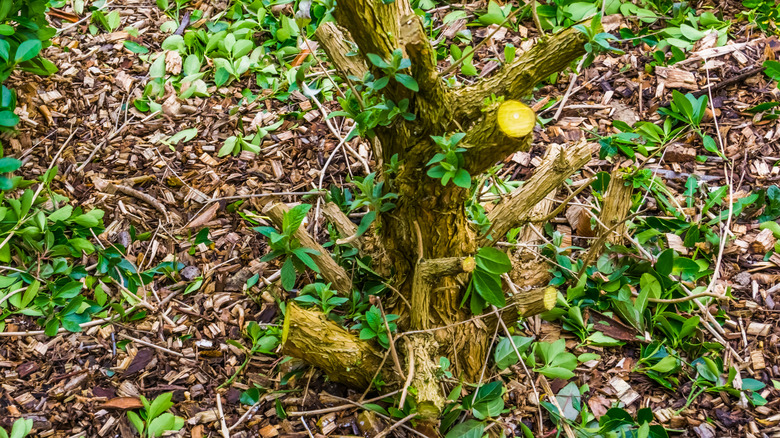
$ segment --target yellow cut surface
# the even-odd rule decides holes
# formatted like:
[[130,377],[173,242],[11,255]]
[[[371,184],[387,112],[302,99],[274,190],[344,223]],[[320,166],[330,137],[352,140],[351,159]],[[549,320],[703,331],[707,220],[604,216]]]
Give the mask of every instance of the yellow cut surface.
[[503,133],[510,137],[517,138],[528,135],[532,131],[535,124],[535,115],[532,109],[526,105],[516,100],[509,100],[502,103],[499,107],[497,117],[499,127]]

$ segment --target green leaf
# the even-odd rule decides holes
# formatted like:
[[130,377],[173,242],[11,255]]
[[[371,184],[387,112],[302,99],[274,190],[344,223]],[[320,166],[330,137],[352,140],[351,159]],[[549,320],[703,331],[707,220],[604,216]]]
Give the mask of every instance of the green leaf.
[[149,52],[149,49],[135,42],[131,41],[124,41],[123,46],[128,50],[133,53],[138,54],[145,54]]
[[452,180],[455,185],[463,188],[468,189],[471,187],[471,175],[466,170],[461,168],[457,170]]
[[115,30],[120,26],[121,22],[121,18],[119,12],[115,10],[108,14],[106,18],[107,19],[107,23],[109,27],[109,30],[113,32]]
[[374,221],[376,217],[376,211],[371,211],[362,217],[357,230],[357,235],[359,236],[365,233],[369,229],[371,225]]
[[143,438],[145,429],[143,420],[134,412],[128,410],[127,415],[130,422],[139,434]]
[[502,398],[503,389],[503,385],[501,381],[496,381],[481,386],[478,390],[475,397],[469,396],[464,403],[464,406],[469,407],[476,418],[481,419],[499,416],[504,408],[504,402]]
[[283,214],[283,224],[282,228],[284,233],[291,236],[296,231],[297,231],[312,206],[309,204],[299,204]]
[[392,67],[384,61],[380,56],[372,53],[368,53],[366,56],[368,57],[369,61],[377,67],[381,69],[386,69]]
[[662,358],[659,362],[649,368],[649,369],[663,374],[668,373],[674,370],[678,367],[678,360],[673,356],[667,356]]
[[479,296],[489,303],[499,307],[504,307],[506,303],[499,276],[479,268],[473,271],[472,278],[475,290]]
[[235,147],[236,149],[238,138],[235,136],[231,136],[226,139],[223,145],[218,152],[218,157],[223,157],[228,155],[234,152]]
[[680,32],[688,39],[694,42],[699,40],[705,36],[705,33],[698,30],[687,24],[680,24]]
[[172,393],[167,393],[159,394],[151,404],[147,412],[148,419],[155,418],[163,413],[173,406],[172,401],[171,403]]
[[33,427],[33,419],[18,418],[14,423],[12,427],[10,438],[23,438],[28,436],[31,431]]
[[290,291],[294,287],[296,279],[296,273],[294,265],[291,257],[287,257],[280,270],[282,287],[287,291]]
[[485,423],[472,419],[470,419],[453,427],[446,435],[445,438],[482,438],[485,427]]
[[232,49],[232,53],[233,59],[237,59],[242,57],[250,53],[255,47],[254,43],[250,40],[244,40],[239,40],[233,45]]
[[198,55],[192,54],[187,56],[183,64],[182,70],[185,75],[188,76],[197,74],[200,70],[201,66],[201,61]]
[[319,268],[309,254],[310,253],[318,253],[318,251],[308,248],[298,248],[293,250],[293,254],[310,269],[315,272],[320,272]]
[[484,247],[479,249],[475,257],[476,265],[488,272],[499,275],[509,272],[512,266],[509,258],[506,253],[497,249],[490,247]]
[[780,62],[773,60],[766,60],[763,64],[765,74],[775,81],[780,82]]
[[560,367],[544,367],[539,369],[534,369],[539,373],[544,375],[550,378],[558,378],[562,379],[567,380],[574,377],[574,373],[570,370],[566,368]]
[[[497,345],[494,354],[494,359],[497,367],[501,370],[505,369],[512,365],[516,364],[519,360],[514,348],[508,337],[503,337]],[[513,336],[512,339],[518,351],[522,354],[529,348],[533,341],[533,337]]]
[[19,121],[19,117],[11,111],[7,110],[2,110],[0,113],[0,126],[5,127],[13,127],[17,125]]
[[759,391],[765,388],[767,386],[763,382],[750,378],[742,379],[742,389],[745,390],[755,391]]
[[703,141],[703,145],[706,150],[714,154],[719,154],[720,152],[716,143],[714,139],[709,135],[703,135],[702,139]]
[[1,58],[6,61],[9,61],[10,57],[10,44],[4,39],[0,39],[0,58]]
[[384,331],[383,322],[380,311],[376,306],[372,306],[370,310],[366,312],[365,317],[367,325],[375,332]]
[[179,51],[185,48],[185,44],[184,39],[182,36],[174,34],[169,36],[162,42],[161,47],[165,50],[175,51]]
[[17,170],[21,167],[22,163],[21,161],[15,158],[9,157],[0,158],[0,173],[7,173],[12,172]]
[[147,434],[151,437],[158,437],[162,436],[164,432],[174,430],[175,426],[175,419],[173,415],[169,413],[165,413],[155,418],[149,422]]
[[15,54],[15,62],[17,63],[24,62],[30,60],[39,54],[42,48],[41,40],[33,39],[29,39],[22,42],[18,47]]
[[396,74],[395,79],[405,87],[412,91],[417,92],[419,91],[419,86],[415,79],[409,75],[403,74]]

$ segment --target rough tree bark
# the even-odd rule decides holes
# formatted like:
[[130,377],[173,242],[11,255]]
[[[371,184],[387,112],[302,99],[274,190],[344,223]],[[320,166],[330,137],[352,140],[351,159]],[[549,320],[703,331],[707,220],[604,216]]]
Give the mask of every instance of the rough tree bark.
[[[474,268],[473,256],[480,247],[493,244],[511,228],[528,221],[533,207],[590,159],[591,147],[583,143],[557,150],[520,189],[503,199],[489,215],[493,225],[488,235],[481,235],[470,225],[464,208],[469,192],[452,184],[446,186],[426,175],[426,164],[438,150],[430,136],[465,132],[465,169],[473,176],[479,175],[511,153],[529,148],[534,134],[503,129],[497,121],[501,111],[529,93],[538,82],[563,69],[584,53],[585,36],[572,28],[544,38],[495,75],[472,86],[450,89],[439,75],[435,55],[419,17],[413,13],[408,0],[395,0],[386,4],[379,0],[339,0],[335,15],[339,25],[328,23],[321,25],[315,36],[341,75],[361,76],[367,70],[379,77],[384,74],[365,59],[368,53],[389,60],[397,48],[411,61],[410,72],[420,86],[416,94],[393,80],[382,92],[393,102],[410,99],[409,111],[416,115],[414,122],[397,119],[389,127],[376,127],[372,146],[380,175],[398,196],[395,209],[378,216],[380,243],[392,266],[392,284],[404,300],[386,299],[386,311],[402,315],[398,322],[400,331],[412,330],[416,333],[405,336],[396,350],[403,355],[416,397],[422,415],[436,417],[445,402],[434,373],[438,356],[449,356],[458,373],[467,380],[476,381],[488,354],[490,339],[497,323],[495,316],[473,319],[468,309],[461,306],[468,274]],[[311,362],[338,381],[365,387],[378,366],[376,348],[323,318],[312,316],[311,311],[291,307],[286,316],[283,352]],[[509,307],[502,315],[509,321],[549,309],[555,302],[555,290],[535,284],[519,284],[520,295],[508,296]],[[397,154],[402,165],[392,180],[381,174],[381,164]],[[338,292],[349,287],[336,268],[336,274],[321,274],[329,281],[339,281]],[[408,376],[399,376],[385,364],[390,381],[402,384]],[[359,48],[357,56],[345,56],[348,40]],[[492,95],[505,100],[486,105],[484,101]],[[344,223],[337,225],[343,234],[354,228]],[[328,261],[316,261],[323,270],[333,268]],[[329,212],[335,222],[343,221],[336,212]],[[329,339],[339,339],[345,346],[334,345]],[[280,217],[270,216],[275,223],[281,223]],[[353,243],[364,251],[361,240]],[[275,206],[268,213],[282,211]],[[350,372],[359,364],[360,372]],[[328,343],[316,342],[327,337]]]

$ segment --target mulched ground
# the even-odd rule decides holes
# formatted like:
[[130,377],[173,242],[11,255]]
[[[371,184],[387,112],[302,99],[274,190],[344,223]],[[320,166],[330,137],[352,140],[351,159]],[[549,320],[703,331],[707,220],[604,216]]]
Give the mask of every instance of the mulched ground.
[[[4,139],[6,155],[22,158],[27,179],[40,175],[70,136],[58,161],[57,189],[81,205],[106,210],[104,242],[127,242],[130,226],[153,235],[149,241],[130,244],[128,258],[142,269],[175,259],[188,266],[178,282],[162,279],[152,284],[163,305],[144,320],[92,328],[75,334],[0,337],[0,426],[8,427],[19,415],[35,420],[35,436],[58,437],[135,436],[123,411],[133,403],[119,398],[173,392],[174,411],[188,420],[184,436],[221,436],[217,395],[228,427],[236,424],[248,408],[239,402],[240,392],[254,385],[288,392],[267,394],[229,435],[235,437],[310,436],[297,416],[282,420],[276,414],[276,398],[291,412],[344,404],[329,396],[355,397],[347,388],[328,383],[318,372],[308,371],[281,385],[281,378],[302,365],[293,361],[280,364],[276,356],[256,355],[230,389],[218,389],[242,364],[245,354],[226,340],[241,340],[245,322],[274,323],[279,311],[272,297],[257,287],[248,294],[242,290],[247,278],[257,273],[267,278],[276,268],[256,260],[266,251],[262,240],[236,212],[258,213],[273,193],[306,191],[317,187],[320,170],[338,142],[306,98],[294,95],[287,103],[270,100],[249,107],[236,117],[227,112],[239,101],[241,86],[228,89],[225,97],[184,101],[178,114],[150,118],[128,104],[142,91],[148,66],[123,48],[124,32],[89,36],[84,22],[59,36],[46,55],[60,67],[60,73],[47,78],[16,74],[11,80],[25,112],[18,137]],[[621,44],[627,54],[602,56],[579,76],[560,119],[539,131],[533,151],[508,157],[500,174],[520,181],[531,174],[547,144],[573,142],[590,136],[587,131],[609,132],[611,120],[658,120],[657,108],[669,100],[671,89],[693,92],[713,83],[717,121],[735,170],[735,197],[780,181],[780,128],[775,120],[754,121],[747,108],[780,98],[777,88],[760,72],[720,88],[718,84],[736,77],[778,51],[778,41],[748,29],[743,22],[733,24],[730,43],[739,49],[711,58],[705,70],[698,61],[673,65],[662,74],[645,74],[644,65],[652,60],[650,47]],[[736,300],[726,311],[736,324],[726,326],[727,338],[739,354],[750,358],[744,372],[760,380],[779,379],[777,293],[772,286],[780,280],[780,257],[767,259],[751,245],[758,233],[758,221],[742,220],[731,228],[738,241],[729,245],[723,266],[723,286],[732,286]],[[691,437],[741,436],[778,433],[778,391],[770,386],[762,393],[770,402],[762,408],[741,408],[733,397],[705,394],[665,424]],[[592,412],[602,412],[620,395],[609,382],[616,377],[628,382],[637,395],[628,410],[650,406],[656,411],[683,408],[690,385],[670,394],[642,375],[629,372],[639,355],[636,345],[623,349],[603,349],[601,362],[593,369],[582,369],[577,380],[595,389],[589,403]],[[240,116],[247,125],[263,110],[276,114],[310,110],[306,119],[291,120],[264,141],[262,154],[218,159],[216,153],[225,138],[233,134]],[[713,160],[698,163],[693,139],[683,139],[655,166],[671,188],[681,194],[689,174],[704,175],[716,184],[723,179],[723,163]],[[140,41],[154,52],[165,37],[157,31],[164,18],[152,1],[124,0],[109,6],[122,14],[123,24],[141,29]],[[336,435],[362,435],[354,408],[322,418],[314,415],[307,425],[316,433],[335,420]],[[326,184],[344,182],[350,173],[363,174],[359,160],[339,154],[326,170]],[[528,404],[522,375],[509,383],[508,399],[517,407],[510,418],[533,417],[536,408]],[[194,140],[170,149],[158,140],[194,126],[200,131]],[[563,95],[569,84],[566,76],[536,93],[537,109],[550,97]],[[154,203],[105,188],[102,179],[152,196]],[[39,331],[32,320],[11,318],[6,331]],[[595,157],[582,174],[588,176],[616,165]],[[196,231],[208,226],[213,246],[192,246]],[[196,293],[182,295],[183,287],[200,274],[205,282]],[[474,62],[481,69],[495,49],[488,43]],[[570,223],[564,215],[553,221],[558,230],[571,234]],[[604,22],[609,31],[630,23],[612,17]],[[351,146],[370,160],[368,149],[356,138]],[[751,336],[751,324],[768,324],[767,332]],[[494,43],[517,40],[517,34],[509,32]],[[560,336],[558,327],[545,327],[545,334]],[[728,5],[724,13],[733,17],[737,5]],[[291,202],[300,198],[290,195],[276,198]],[[116,343],[129,340],[124,351]],[[94,150],[94,159],[80,168]],[[563,386],[554,380],[553,391]]]

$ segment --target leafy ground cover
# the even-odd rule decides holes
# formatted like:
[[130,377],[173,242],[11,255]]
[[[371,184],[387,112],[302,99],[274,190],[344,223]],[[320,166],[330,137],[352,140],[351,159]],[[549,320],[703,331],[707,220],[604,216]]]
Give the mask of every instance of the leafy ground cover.
[[[402,333],[374,296],[388,296],[386,266],[364,257],[322,220],[318,198],[326,197],[352,218],[358,234],[370,233],[377,213],[393,209],[394,195],[375,173],[397,171],[398,163],[377,163],[367,142],[373,129],[408,115],[408,102],[390,102],[381,92],[392,82],[415,91],[403,54],[388,60],[370,58],[385,76],[339,78],[318,46],[315,30],[333,12],[333,2],[73,1],[49,2],[47,16],[57,34],[35,21],[2,19],[0,53],[6,73],[0,114],[3,136],[0,271],[0,370],[3,374],[0,425],[19,438],[29,431],[40,436],[159,436],[166,431],[195,436],[414,435],[415,399],[385,388],[379,378],[368,396],[331,382],[317,370],[279,354],[285,299],[316,308],[387,350]],[[508,258],[535,257],[550,263],[548,283],[558,289],[557,307],[496,334],[493,352],[478,385],[461,382],[455,365],[442,357],[437,374],[449,397],[439,432],[449,437],[466,436],[771,436],[779,430],[776,302],[779,256],[778,124],[777,4],[757,1],[714,6],[667,2],[550,2],[531,7],[491,2],[451,5],[426,0],[412,3],[434,41],[440,65],[454,87],[489,75],[527,48],[529,38],[577,25],[582,19],[603,12],[602,29],[580,28],[588,37],[587,54],[568,71],[539,84],[531,96],[518,96],[538,114],[533,150],[512,155],[479,180],[464,172],[458,134],[434,139],[442,151],[428,162],[428,176],[473,190],[468,212],[475,226],[489,229],[490,204],[533,174],[547,149],[587,142],[593,151],[592,161],[561,188],[542,219],[500,237],[503,251],[478,253],[469,304],[476,313],[505,303],[492,287],[508,269]],[[347,297],[318,279],[311,251],[293,236],[301,226],[313,232],[362,287]],[[271,198],[295,203],[278,230],[262,212]],[[604,210],[620,185],[628,207],[625,218],[611,218]],[[602,220],[613,233],[598,233]]]

